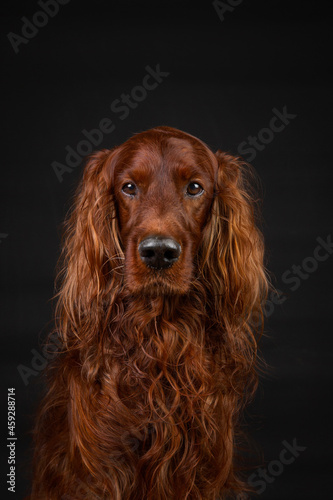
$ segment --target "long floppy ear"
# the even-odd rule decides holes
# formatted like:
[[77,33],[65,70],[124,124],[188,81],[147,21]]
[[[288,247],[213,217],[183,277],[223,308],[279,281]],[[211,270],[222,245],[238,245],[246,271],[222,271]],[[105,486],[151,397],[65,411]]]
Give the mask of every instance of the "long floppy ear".
[[57,289],[56,326],[68,349],[83,342],[87,345],[97,335],[103,330],[103,320],[122,284],[122,276],[123,254],[120,241],[112,186],[114,165],[120,148],[112,150],[102,150],[91,155],[86,164],[82,180],[77,190],[72,210],[65,224],[65,229],[62,253],[60,261],[61,267],[56,280]]
[[[249,181],[249,167],[239,159],[218,150],[215,156],[218,164],[214,199],[210,218],[204,232],[201,248],[201,272],[214,297],[210,313],[223,330],[226,337],[231,372],[235,373],[250,371],[256,356],[256,332],[263,318],[262,308],[267,292],[268,283],[264,265],[264,247],[262,234],[257,227],[255,209],[256,204]],[[233,386],[239,385],[234,381]]]

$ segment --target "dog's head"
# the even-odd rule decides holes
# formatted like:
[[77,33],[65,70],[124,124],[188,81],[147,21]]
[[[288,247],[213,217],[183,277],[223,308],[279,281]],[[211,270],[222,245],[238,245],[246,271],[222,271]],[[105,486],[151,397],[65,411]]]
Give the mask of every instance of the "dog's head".
[[77,236],[81,238],[74,264],[78,270],[86,263],[85,278],[95,281],[95,288],[101,290],[117,278],[130,293],[152,295],[187,293],[194,281],[201,278],[215,290],[216,295],[225,295],[230,303],[255,301],[260,293],[260,286],[264,279],[262,263],[263,246],[261,236],[255,224],[253,203],[244,180],[242,163],[238,159],[219,151],[215,155],[201,140],[171,127],[158,127],[135,135],[123,144],[111,150],[101,150],[88,159],[72,219]]
[[120,239],[125,257],[125,283],[130,292],[158,293],[186,293],[194,276],[194,263],[213,201],[217,169],[217,160],[209,149],[199,140],[179,131],[165,127],[161,127],[134,136],[116,151],[111,172],[113,178],[111,182],[116,209]]

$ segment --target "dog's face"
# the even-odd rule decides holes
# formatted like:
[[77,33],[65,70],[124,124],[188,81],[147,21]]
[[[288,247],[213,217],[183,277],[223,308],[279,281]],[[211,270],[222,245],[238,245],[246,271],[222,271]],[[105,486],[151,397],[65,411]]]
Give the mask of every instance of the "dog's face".
[[214,183],[217,167],[213,154],[198,140],[179,137],[166,136],[164,140],[140,134],[127,141],[120,152],[114,171],[114,193],[120,236],[125,256],[125,285],[133,293],[142,292],[149,295],[162,294],[182,294],[187,292],[194,277],[194,258],[201,240],[203,229],[208,218],[214,195]]

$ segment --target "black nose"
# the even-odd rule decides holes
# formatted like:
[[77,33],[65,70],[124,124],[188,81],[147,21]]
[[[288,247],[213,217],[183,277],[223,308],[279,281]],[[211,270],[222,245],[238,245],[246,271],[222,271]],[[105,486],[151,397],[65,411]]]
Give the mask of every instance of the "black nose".
[[170,238],[158,237],[148,237],[140,243],[138,249],[141,260],[149,267],[156,269],[165,269],[171,267],[179,258],[181,251],[181,246],[174,240]]

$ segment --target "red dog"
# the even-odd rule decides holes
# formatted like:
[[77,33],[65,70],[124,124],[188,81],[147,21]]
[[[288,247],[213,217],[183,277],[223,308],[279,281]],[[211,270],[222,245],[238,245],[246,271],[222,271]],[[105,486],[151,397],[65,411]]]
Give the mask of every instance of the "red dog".
[[263,262],[263,241],[255,223],[253,202],[246,184],[242,165],[238,159],[219,151],[215,154],[199,139],[173,128],[158,127],[134,136],[118,148],[96,152],[88,161],[66,229],[56,315],[57,328],[63,347],[50,371],[49,389],[42,406],[36,426],[35,476],[31,500],[105,499],[115,500],[215,500],[243,490],[245,485],[238,477],[235,466],[235,439],[240,410],[256,388],[256,328],[267,286]]

